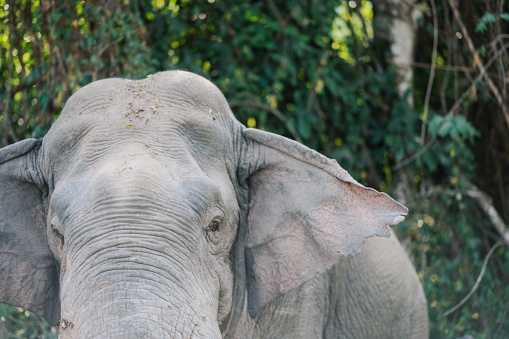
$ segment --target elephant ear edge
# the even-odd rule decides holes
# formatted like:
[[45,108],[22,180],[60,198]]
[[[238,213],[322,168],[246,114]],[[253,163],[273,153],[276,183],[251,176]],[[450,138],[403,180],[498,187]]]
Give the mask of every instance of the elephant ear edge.
[[248,303],[249,314],[254,318],[263,306],[329,269],[343,257],[358,253],[366,239],[373,236],[390,237],[389,225],[394,225],[402,221],[409,210],[385,194],[359,184],[336,162],[303,145],[284,137],[254,129],[243,129],[244,142],[243,153],[238,173],[240,182],[247,182],[249,189],[249,209],[245,245]]
[[60,315],[59,282],[57,263],[50,250],[46,238],[46,218],[47,212],[44,207],[44,197],[46,189],[42,185],[40,173],[37,168],[37,156],[42,140],[28,139],[0,149],[0,301],[29,310],[43,317],[52,325],[58,324]]

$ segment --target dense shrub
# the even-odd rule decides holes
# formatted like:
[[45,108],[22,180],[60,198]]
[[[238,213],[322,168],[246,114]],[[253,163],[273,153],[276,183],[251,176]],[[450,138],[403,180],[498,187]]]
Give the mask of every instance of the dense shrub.
[[[458,310],[445,317],[445,312],[459,302],[474,286],[489,252],[501,238],[474,196],[475,185],[495,199],[494,207],[509,221],[508,139],[507,126],[487,83],[472,66],[473,56],[446,1],[437,4],[438,38],[436,78],[429,103],[425,101],[433,42],[433,15],[427,2],[418,3],[422,13],[419,25],[413,92],[400,96],[396,89],[398,79],[387,48],[373,40],[372,27],[373,11],[370,1],[244,1],[222,0],[194,1],[97,1],[94,5],[76,0],[43,2],[22,0],[6,2],[1,0],[0,9],[0,146],[30,137],[43,137],[72,93],[94,80],[115,76],[138,78],[167,69],[184,69],[203,75],[222,89],[239,120],[248,126],[271,131],[298,140],[336,160],[360,182],[391,194],[411,208],[410,216],[396,230],[411,255],[428,297],[431,337],[455,338],[469,334],[475,337],[507,337],[509,333],[509,253],[506,246],[498,246],[489,258],[481,283],[471,298]],[[487,1],[475,0],[459,9],[484,65],[491,62],[488,72],[507,102],[505,70],[509,65],[507,38],[499,34],[508,31],[509,14],[503,12],[504,7]],[[0,305],[0,337],[56,337],[56,332],[43,320],[21,309]],[[429,104],[428,130],[421,141],[422,114],[424,106]],[[408,94],[414,97],[414,108],[408,104]]]

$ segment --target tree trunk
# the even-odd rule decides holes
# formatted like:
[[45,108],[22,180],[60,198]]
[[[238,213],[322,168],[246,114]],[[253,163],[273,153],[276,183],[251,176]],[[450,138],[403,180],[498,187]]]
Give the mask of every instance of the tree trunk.
[[373,18],[374,36],[375,44],[385,60],[390,59],[397,67],[398,78],[397,81],[398,91],[401,97],[408,95],[408,103],[413,104],[412,86],[413,78],[413,69],[411,66],[414,60],[415,48],[416,20],[420,17],[420,12],[416,5],[416,0],[378,0],[373,2],[374,15]]

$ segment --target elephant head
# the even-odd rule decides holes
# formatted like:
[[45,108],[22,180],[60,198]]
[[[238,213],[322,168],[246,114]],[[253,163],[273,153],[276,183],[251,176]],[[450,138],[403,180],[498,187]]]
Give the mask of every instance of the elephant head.
[[172,71],[157,74],[143,80],[109,79],[95,82],[81,89],[70,98],[55,124],[42,140],[29,139],[3,148],[0,152],[0,301],[25,308],[43,316],[51,324],[60,324],[60,337],[129,337],[144,336],[182,338],[221,338],[236,326],[245,306],[252,318],[268,303],[330,268],[343,257],[357,253],[368,236],[389,237],[388,227],[401,221],[408,210],[384,194],[362,186],[335,162],[300,144],[280,136],[258,130],[246,128],[235,119],[222,93],[206,79],[186,72]]

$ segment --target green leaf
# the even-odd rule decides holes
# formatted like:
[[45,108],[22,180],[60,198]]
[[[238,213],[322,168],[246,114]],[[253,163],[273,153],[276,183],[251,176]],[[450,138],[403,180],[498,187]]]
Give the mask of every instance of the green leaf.
[[50,17],[52,21],[58,21],[63,15],[63,13],[59,12],[55,12],[51,13]]
[[436,136],[441,125],[443,120],[443,117],[437,115],[432,118],[429,123],[429,131],[432,137],[434,137]]
[[441,137],[445,137],[445,136],[449,135],[454,126],[451,121],[450,119],[446,119],[443,123],[438,131],[438,135]]
[[485,12],[479,19],[479,20],[476,26],[475,31],[477,33],[482,32],[480,33],[485,33],[485,32],[487,29],[487,25],[491,23],[495,23],[497,21],[496,20],[493,14],[488,12]]

